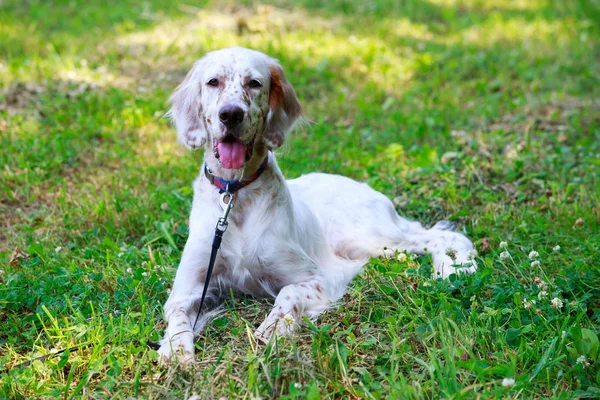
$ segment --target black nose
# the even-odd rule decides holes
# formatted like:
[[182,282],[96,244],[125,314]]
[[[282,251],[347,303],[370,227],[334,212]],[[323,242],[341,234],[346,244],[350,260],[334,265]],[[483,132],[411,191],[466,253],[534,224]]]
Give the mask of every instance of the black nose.
[[242,122],[244,118],[244,111],[240,107],[233,105],[227,105],[220,109],[219,116],[220,121],[227,127],[230,128],[234,128]]

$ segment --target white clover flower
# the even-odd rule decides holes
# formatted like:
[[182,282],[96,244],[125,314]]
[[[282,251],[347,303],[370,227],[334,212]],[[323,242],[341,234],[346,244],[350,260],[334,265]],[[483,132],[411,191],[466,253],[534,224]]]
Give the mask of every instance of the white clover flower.
[[58,253],[63,249],[61,248],[63,247],[59,246],[55,248],[55,252]]
[[553,247],[553,251],[555,252],[559,252],[561,249],[560,245],[557,245]]
[[171,293],[171,289],[169,287],[167,290],[167,294],[170,294]]
[[533,268],[539,267],[541,263],[539,262],[541,261],[536,260],[534,261],[532,261],[530,265]]
[[397,257],[397,260],[401,263],[402,263],[406,262],[408,257],[407,257],[406,253],[399,253]]
[[147,261],[143,261],[141,264],[142,268],[143,267],[147,265]]
[[560,309],[563,307],[563,303],[562,300],[556,297],[551,300],[551,307],[555,308]]
[[540,291],[538,295],[538,299],[541,300],[547,297],[548,294],[546,290],[541,290],[543,291]]
[[431,285],[431,283],[427,281],[423,282],[422,286],[425,287],[430,287]]
[[50,354],[56,354],[60,351],[58,349],[54,348],[53,348],[49,350]]
[[148,275],[147,272],[143,272],[141,275],[145,277]]
[[118,253],[118,257],[122,257],[124,254],[125,253],[122,252]]
[[501,252],[499,256],[501,260],[504,260],[510,258],[510,253],[508,251],[505,251]]
[[126,270],[128,273],[132,273],[132,268],[128,267],[130,268],[126,268],[128,269]]
[[583,355],[579,356],[576,361],[577,364],[581,364],[583,367],[584,368],[590,366],[590,365],[589,361],[588,363],[585,356]]
[[161,266],[159,265],[157,265],[153,268],[156,270],[157,270],[161,269]]
[[418,258],[418,255],[416,254],[411,254],[410,256],[410,260],[414,260],[413,261]]
[[531,251],[528,256],[531,259],[535,259],[535,258],[539,257],[539,253],[536,251]]
[[511,378],[504,378],[502,381],[502,386],[506,388],[509,388],[514,386],[515,384],[515,379]]
[[293,325],[295,322],[295,318],[289,313],[288,313],[284,315],[283,319],[286,325],[289,326]]
[[294,383],[294,387],[297,389],[300,389],[304,386],[300,383]]
[[533,308],[536,303],[536,301],[534,300],[524,300],[524,301],[523,305],[525,309],[529,309]]
[[506,249],[508,247],[508,243],[506,241],[502,241],[501,243],[500,241],[499,247],[503,249]]

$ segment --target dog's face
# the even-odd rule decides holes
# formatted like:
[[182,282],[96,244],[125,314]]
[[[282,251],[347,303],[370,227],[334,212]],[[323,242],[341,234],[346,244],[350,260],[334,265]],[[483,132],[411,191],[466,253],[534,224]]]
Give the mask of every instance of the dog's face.
[[223,169],[242,169],[252,157],[256,148],[262,146],[272,150],[282,146],[285,136],[302,113],[302,109],[292,87],[286,79],[281,66],[277,61],[257,51],[236,47],[209,53],[196,62],[184,81],[171,97],[172,106],[170,114],[176,126],[179,140],[193,150],[205,145]]

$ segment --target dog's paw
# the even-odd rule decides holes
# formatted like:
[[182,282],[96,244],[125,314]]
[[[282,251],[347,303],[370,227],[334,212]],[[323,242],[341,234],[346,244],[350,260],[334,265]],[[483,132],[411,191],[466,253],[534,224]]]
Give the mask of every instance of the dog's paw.
[[463,251],[457,252],[452,249],[449,249],[443,254],[434,255],[434,267],[435,271],[432,278],[441,278],[446,279],[453,274],[473,274],[477,269],[477,265],[475,260],[476,252],[475,250]]
[[268,343],[273,335],[282,336],[288,336],[294,333],[297,329],[299,325],[295,318],[291,313],[283,314],[280,313],[276,315],[269,315],[254,333],[254,337],[260,342],[265,344]]
[[158,360],[160,364],[164,365],[176,362],[182,366],[186,367],[193,363],[195,359],[194,356],[194,348],[193,339],[190,344],[189,341],[175,340],[169,340],[165,338],[157,352],[158,352]]

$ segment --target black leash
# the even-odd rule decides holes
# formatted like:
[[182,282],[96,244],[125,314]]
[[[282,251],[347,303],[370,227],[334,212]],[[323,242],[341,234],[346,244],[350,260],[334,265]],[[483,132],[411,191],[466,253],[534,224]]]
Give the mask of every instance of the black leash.
[[223,215],[218,220],[215,229],[215,233],[213,239],[212,248],[204,286],[200,303],[197,315],[193,325],[192,326],[192,330],[194,330],[199,318],[204,302],[208,289],[213,269],[218,251],[221,245],[222,237],[228,226],[227,218],[233,205],[234,197],[233,193],[229,193],[229,185],[227,185],[225,191],[220,198],[220,204],[223,209]]
[[[227,219],[231,209],[233,206],[234,194],[229,192],[229,185],[221,195],[220,200],[220,204],[224,214],[218,219],[215,229],[215,233],[213,239],[211,253],[204,286],[198,311],[193,325],[192,326],[192,330],[194,330],[199,318],[205,300],[217,255],[221,245],[223,235],[227,229],[228,225]],[[160,348],[160,344],[156,342],[148,341],[147,340],[146,345],[153,350],[157,350]]]
[[[45,355],[33,358],[29,360],[13,366],[11,367],[6,367],[3,372],[8,373],[13,369],[16,369],[30,366],[32,364],[36,361],[45,362],[49,359],[53,358],[67,351],[74,352],[84,348],[90,347],[93,345],[89,343],[87,344],[79,345],[49,353]],[[111,343],[107,342],[106,345]]]

